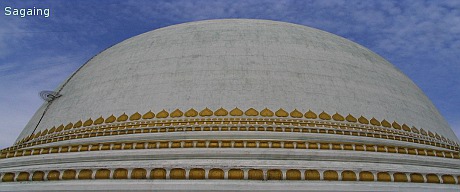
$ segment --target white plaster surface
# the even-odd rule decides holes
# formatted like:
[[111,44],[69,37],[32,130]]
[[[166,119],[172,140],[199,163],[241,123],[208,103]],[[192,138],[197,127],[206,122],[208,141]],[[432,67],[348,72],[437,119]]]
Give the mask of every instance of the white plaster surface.
[[[266,107],[276,110],[280,108],[290,111],[296,108],[302,111],[310,110],[321,112],[361,115],[383,119],[392,120],[439,133],[453,140],[458,141],[450,127],[429,100],[411,80],[382,58],[364,47],[345,39],[329,33],[308,27],[275,21],[232,19],[230,20],[213,20],[181,24],[159,29],[136,36],[119,43],[95,56],[58,89],[62,96],[52,103],[38,126],[37,131],[67,123],[102,116],[107,117],[112,114],[117,116],[123,113],[131,114],[135,112],[144,113],[150,110],[158,112],[164,109],[170,110],[194,108],[200,110],[206,107],[215,110],[221,107],[229,109],[236,107],[246,109],[251,107],[260,110]],[[42,114],[39,110],[18,138],[31,134]]]
[[[302,111],[312,110],[316,112],[322,112],[361,115],[383,119],[392,120],[439,133],[453,140],[458,141],[450,127],[429,100],[411,80],[382,58],[364,47],[345,39],[323,31],[303,26],[280,22],[261,20],[230,19],[202,21],[171,26],[142,34],[126,40],[107,49],[90,60],[64,84],[57,89],[62,96],[52,103],[38,126],[37,131],[67,123],[102,116],[107,117],[112,114],[117,116],[123,113],[131,114],[135,112],[144,113],[150,110],[158,112],[164,109],[169,110],[194,108],[200,110],[206,107],[215,110],[221,107],[229,109],[236,107],[246,109],[251,107],[260,110],[266,107],[276,110],[280,108],[290,111],[296,108]],[[42,114],[39,109],[19,137],[22,138],[32,133]]]

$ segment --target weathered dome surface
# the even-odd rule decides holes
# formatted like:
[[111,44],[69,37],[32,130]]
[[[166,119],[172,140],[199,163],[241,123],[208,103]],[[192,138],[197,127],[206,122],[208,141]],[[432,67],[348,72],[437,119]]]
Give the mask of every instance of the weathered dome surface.
[[387,61],[360,45],[326,32],[298,25],[273,21],[232,19],[194,22],[162,28],[131,38],[111,47],[92,58],[55,90],[61,96],[43,104],[24,129],[13,146],[0,151],[0,190],[46,191],[53,190],[173,190],[177,191],[230,190],[265,190],[368,191],[460,191],[460,165],[459,140],[430,101],[414,83]]
[[142,114],[150,110],[158,112],[164,109],[168,111],[193,109],[200,110],[206,108],[216,110],[222,107],[226,109],[240,108],[261,110],[267,108],[274,110],[281,108],[289,112],[295,109],[304,112],[311,110],[318,113],[324,111],[332,115],[337,112],[344,115],[352,114],[357,117],[361,116],[405,124],[443,135],[453,141],[459,142],[452,130],[430,101],[414,83],[392,65],[376,54],[357,44],[332,34],[315,29],[288,23],[259,20],[213,20],[176,25],[156,30],[139,35],[124,41],[95,56],[58,89],[63,96],[56,100],[49,107],[40,122],[46,103],[36,114],[18,138],[19,140],[33,133],[71,122],[83,121],[89,118],[107,117],[111,115],[131,114],[138,112]]

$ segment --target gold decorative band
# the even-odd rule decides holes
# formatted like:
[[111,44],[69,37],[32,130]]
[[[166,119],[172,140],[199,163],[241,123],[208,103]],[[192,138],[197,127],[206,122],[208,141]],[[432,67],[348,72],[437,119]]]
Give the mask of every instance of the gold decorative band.
[[[438,134],[395,122],[391,123],[386,120],[380,121],[374,118],[369,119],[363,116],[356,118],[351,114],[344,116],[338,113],[331,115],[323,111],[318,115],[310,110],[304,113],[301,112],[296,109],[289,113],[282,109],[273,112],[267,108],[260,111],[250,108],[244,112],[238,108],[228,111],[223,108],[213,111],[207,108],[204,109],[199,112],[191,108],[184,113],[179,108],[170,113],[164,109],[156,114],[150,111],[142,115],[137,112],[129,116],[124,113],[117,117],[111,115],[106,118],[100,117],[94,120],[91,118],[85,121],[80,121],[73,123],[64,124],[37,132],[26,137],[14,146],[1,151],[9,151],[40,144],[58,141],[85,137],[102,136],[117,134],[123,134],[122,129],[137,128],[131,132],[137,133],[152,132],[169,132],[164,130],[169,130],[178,128],[195,130],[197,126],[224,126],[229,125],[240,126],[244,125],[263,126],[273,126],[272,129],[286,129],[279,126],[292,126],[286,130],[303,129],[298,132],[309,132],[328,133],[332,131],[336,134],[342,134],[349,131],[349,135],[362,136],[377,135],[378,138],[392,139],[419,143],[431,145],[453,150],[459,150],[458,144]],[[207,118],[195,118],[199,116]],[[124,133],[129,134],[129,130]],[[145,129],[153,128],[149,130]]]
[[345,117],[337,112],[332,116],[323,111],[318,115],[310,110],[304,114],[296,109],[289,113],[282,109],[281,108],[274,113],[268,108],[263,109],[260,113],[252,107],[244,112],[238,108],[235,108],[229,112],[222,107],[214,112],[207,108],[204,109],[199,113],[192,108],[184,113],[181,110],[177,109],[170,113],[165,110],[164,109],[156,114],[151,111],[148,112],[143,115],[137,112],[129,116],[124,113],[117,118],[113,114],[106,118],[100,117],[94,120],[91,118],[83,122],[81,120],[75,123],[69,123],[66,125],[61,124],[60,126],[51,128],[28,136],[25,140],[36,138],[49,134],[56,133],[73,128],[88,127],[86,126],[106,124],[117,122],[121,122],[143,120],[149,120],[155,118],[159,119],[166,118],[173,118],[186,117],[193,118],[198,116],[203,117],[207,117],[214,116],[218,117],[229,116],[244,116],[253,117],[257,116],[266,117],[281,117],[283,118],[290,117],[298,119],[304,118],[308,119],[312,119],[330,120],[342,122],[359,123],[365,125],[371,125],[378,126],[411,132],[438,139],[451,144],[454,144],[454,142],[436,133],[428,132],[423,129],[412,128],[405,124],[400,124],[396,122],[391,123],[384,119],[385,120],[380,121],[374,118],[369,119],[361,115],[358,119],[350,114]]
[[131,169],[123,168],[103,169],[105,168],[95,169],[77,169],[55,170],[39,170],[27,172],[12,172],[0,173],[1,181],[6,182],[37,181],[76,180],[113,179],[173,179],[184,180],[188,179],[193,180],[299,180],[312,181],[316,180],[333,181],[351,181],[374,182],[402,182],[425,183],[459,184],[460,176],[456,176],[447,174],[441,175],[430,173],[385,172],[380,172],[360,170],[329,170],[299,169],[295,168],[289,169],[251,168],[244,169],[236,168],[203,168],[199,167],[189,168],[178,167],[166,168],[161,167],[159,168],[135,168]]
[[348,143],[313,142],[294,140],[175,140],[173,141],[167,140],[161,141],[130,142],[120,143],[98,143],[78,145],[69,145],[41,148],[3,152],[0,154],[0,158],[8,158],[25,156],[49,154],[60,153],[66,153],[92,151],[121,150],[161,149],[188,148],[258,148],[262,149],[267,148],[301,149],[318,150],[342,150],[393,153],[448,158],[460,159],[460,153],[456,152],[425,149],[419,148],[412,148],[392,146],[374,145],[368,144]]
[[134,120],[131,122],[116,122],[100,124],[92,122],[97,125],[75,127],[67,128],[59,126],[58,130],[52,129],[36,135],[32,134],[26,142],[12,147],[1,150],[1,152],[15,151],[25,147],[30,147],[42,144],[74,139],[105,136],[131,134],[153,133],[176,132],[203,131],[255,131],[278,132],[319,133],[317,134],[332,134],[356,136],[396,140],[435,146],[458,151],[458,147],[450,145],[444,142],[431,137],[392,128],[357,123],[343,122],[336,122],[328,120],[312,120],[289,118],[173,118],[175,119],[153,120]]

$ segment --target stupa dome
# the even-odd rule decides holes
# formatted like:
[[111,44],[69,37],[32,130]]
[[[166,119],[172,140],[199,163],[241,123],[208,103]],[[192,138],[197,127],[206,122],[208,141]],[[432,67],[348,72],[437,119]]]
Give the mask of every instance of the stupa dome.
[[[0,162],[1,186],[13,188],[20,186],[29,189],[35,185],[59,187],[84,185],[126,187],[134,185],[144,190],[154,185],[165,190],[174,185],[176,190],[234,189],[251,186],[255,189],[300,189],[306,186],[327,190],[346,190],[342,186],[351,186],[350,190],[365,189],[422,189],[457,190],[460,171],[458,138],[425,94],[406,76],[386,60],[369,50],[344,38],[319,30],[294,24],[263,20],[227,19],[194,22],[165,27],[130,38],[109,48],[90,59],[55,90],[59,96],[43,104],[23,130],[13,146],[2,150]],[[280,182],[261,183],[253,180],[284,180]],[[289,180],[305,180],[300,183]],[[211,184],[222,188],[210,188]]]

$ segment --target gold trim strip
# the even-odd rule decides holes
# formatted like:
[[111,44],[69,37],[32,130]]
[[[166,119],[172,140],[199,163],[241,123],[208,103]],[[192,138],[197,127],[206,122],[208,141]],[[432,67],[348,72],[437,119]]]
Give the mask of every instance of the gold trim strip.
[[371,152],[394,153],[413,155],[428,156],[456,159],[460,159],[460,153],[456,153],[451,151],[445,151],[417,148],[411,148],[395,146],[390,146],[356,143],[342,143],[320,142],[312,142],[296,140],[156,140],[158,141],[138,142],[126,142],[118,143],[114,142],[73,145],[67,145],[51,147],[20,150],[5,152],[0,153],[0,158],[9,158],[25,156],[31,156],[47,154],[95,151],[118,150],[162,149],[185,148],[274,148],[295,149],[328,150],[340,150],[363,151]]
[[340,122],[357,123],[364,125],[370,125],[395,129],[404,131],[405,132],[418,134],[423,136],[427,136],[449,144],[459,146],[458,144],[437,133],[428,132],[423,129],[419,129],[413,126],[411,127],[405,124],[400,124],[394,121],[391,123],[384,119],[381,122],[373,117],[369,119],[363,116],[357,118],[349,113],[346,117],[336,112],[333,116],[323,111],[318,115],[310,110],[304,113],[301,112],[296,109],[289,113],[281,108],[274,112],[267,108],[263,109],[260,113],[255,108],[250,108],[243,113],[243,111],[236,107],[229,112],[225,109],[221,107],[214,112],[207,107],[199,112],[192,108],[188,110],[184,113],[179,109],[174,110],[170,113],[164,109],[156,114],[151,111],[149,111],[142,115],[137,112],[129,116],[124,113],[117,118],[113,114],[106,118],[105,119],[101,116],[94,121],[91,117],[85,121],[81,120],[75,123],[62,124],[56,127],[55,127],[34,133],[22,139],[18,144],[26,142],[32,139],[74,128],[86,127],[94,125],[109,124],[109,123],[118,122],[135,121],[143,119],[144,121],[155,118],[159,119],[168,118],[177,118],[184,117],[195,118],[199,116],[204,117],[214,116],[218,117],[227,116],[239,117],[244,115],[249,117],[254,116],[258,116],[266,118],[276,117],[280,118],[284,118],[289,116],[296,119],[323,120]]
[[165,180],[169,179],[188,180],[298,180],[313,181],[317,180],[330,181],[391,182],[435,183],[440,184],[458,184],[460,176],[445,174],[424,173],[404,172],[379,172],[363,170],[327,170],[307,169],[289,168],[291,169],[261,168],[255,167],[246,169],[234,168],[223,168],[215,167],[209,168],[197,167],[191,168],[179,167],[165,168],[161,167],[157,168],[120,168],[76,169],[54,170],[42,170],[0,173],[1,182],[41,181],[76,180],[120,179],[140,179]]
[[75,128],[32,139],[27,143],[4,149],[0,151],[10,151],[42,144],[74,139],[105,136],[132,134],[173,132],[188,131],[257,131],[313,133],[346,135],[355,136],[370,137],[394,140],[430,145],[458,151],[460,148],[443,143],[436,142],[433,138],[390,128],[381,127],[370,125],[365,125],[354,123],[340,123],[327,121],[291,119],[259,118],[203,118],[199,119],[171,119],[152,121],[123,122],[100,125],[96,125],[88,127]]

